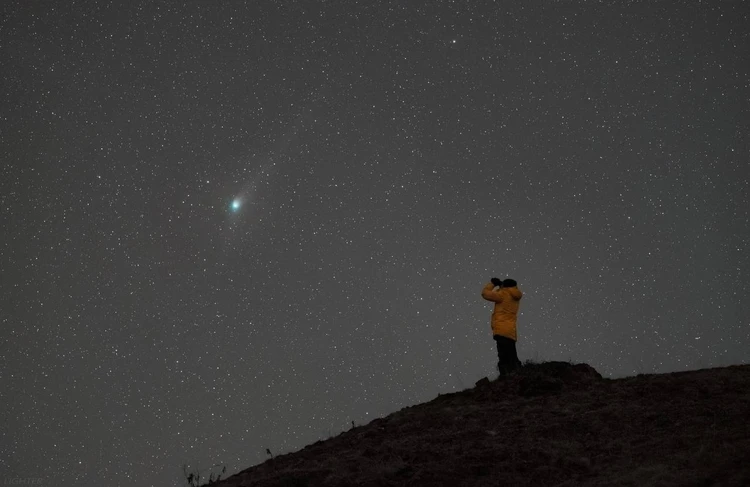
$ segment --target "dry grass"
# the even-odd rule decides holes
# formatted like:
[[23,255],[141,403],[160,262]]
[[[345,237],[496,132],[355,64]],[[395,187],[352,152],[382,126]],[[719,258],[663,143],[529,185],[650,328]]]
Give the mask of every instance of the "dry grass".
[[442,486],[500,486],[750,486],[750,365],[659,375],[646,375],[616,380],[602,379],[589,365],[554,362],[528,365],[518,374],[453,394],[442,395],[429,403],[413,406],[331,438],[248,469],[215,485],[222,487],[279,486]]

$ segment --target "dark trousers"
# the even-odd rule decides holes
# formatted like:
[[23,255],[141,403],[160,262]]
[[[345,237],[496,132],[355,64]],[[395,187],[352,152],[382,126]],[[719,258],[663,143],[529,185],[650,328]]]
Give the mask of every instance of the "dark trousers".
[[516,345],[516,341],[507,337],[499,335],[493,335],[494,340],[496,341],[498,357],[498,369],[501,375],[506,374],[518,368],[522,365],[517,356]]

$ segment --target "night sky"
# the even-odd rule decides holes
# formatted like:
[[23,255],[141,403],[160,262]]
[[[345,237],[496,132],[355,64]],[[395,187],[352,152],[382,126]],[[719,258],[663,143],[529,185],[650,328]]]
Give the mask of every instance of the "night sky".
[[231,473],[281,454],[447,392],[469,387],[482,377],[495,375],[496,354],[489,321],[492,305],[479,296],[490,277],[515,278],[524,294],[518,326],[520,359],[586,361],[608,378],[750,362],[750,150],[750,7],[744,2],[361,2],[339,0],[312,2],[38,2],[15,0],[0,6],[0,343],[1,477],[42,477],[45,486],[169,486],[181,484],[181,464],[202,469],[221,462]]

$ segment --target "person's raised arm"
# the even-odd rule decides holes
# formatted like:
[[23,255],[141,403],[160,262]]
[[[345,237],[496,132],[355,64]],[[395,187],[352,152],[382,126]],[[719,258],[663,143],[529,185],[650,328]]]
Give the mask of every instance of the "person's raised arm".
[[495,291],[495,284],[492,282],[486,284],[482,290],[481,294],[484,299],[498,303],[503,300],[503,294],[499,290]]

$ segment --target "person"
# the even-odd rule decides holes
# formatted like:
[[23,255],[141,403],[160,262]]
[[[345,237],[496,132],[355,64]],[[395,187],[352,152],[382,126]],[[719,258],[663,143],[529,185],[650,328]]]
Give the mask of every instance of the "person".
[[497,278],[492,278],[490,283],[486,284],[482,290],[481,295],[484,299],[494,302],[494,308],[491,319],[491,326],[494,340],[496,341],[498,357],[498,370],[502,376],[522,366],[517,354],[516,346],[517,338],[517,316],[521,299],[523,294],[518,288],[516,280],[510,279],[501,280]]

